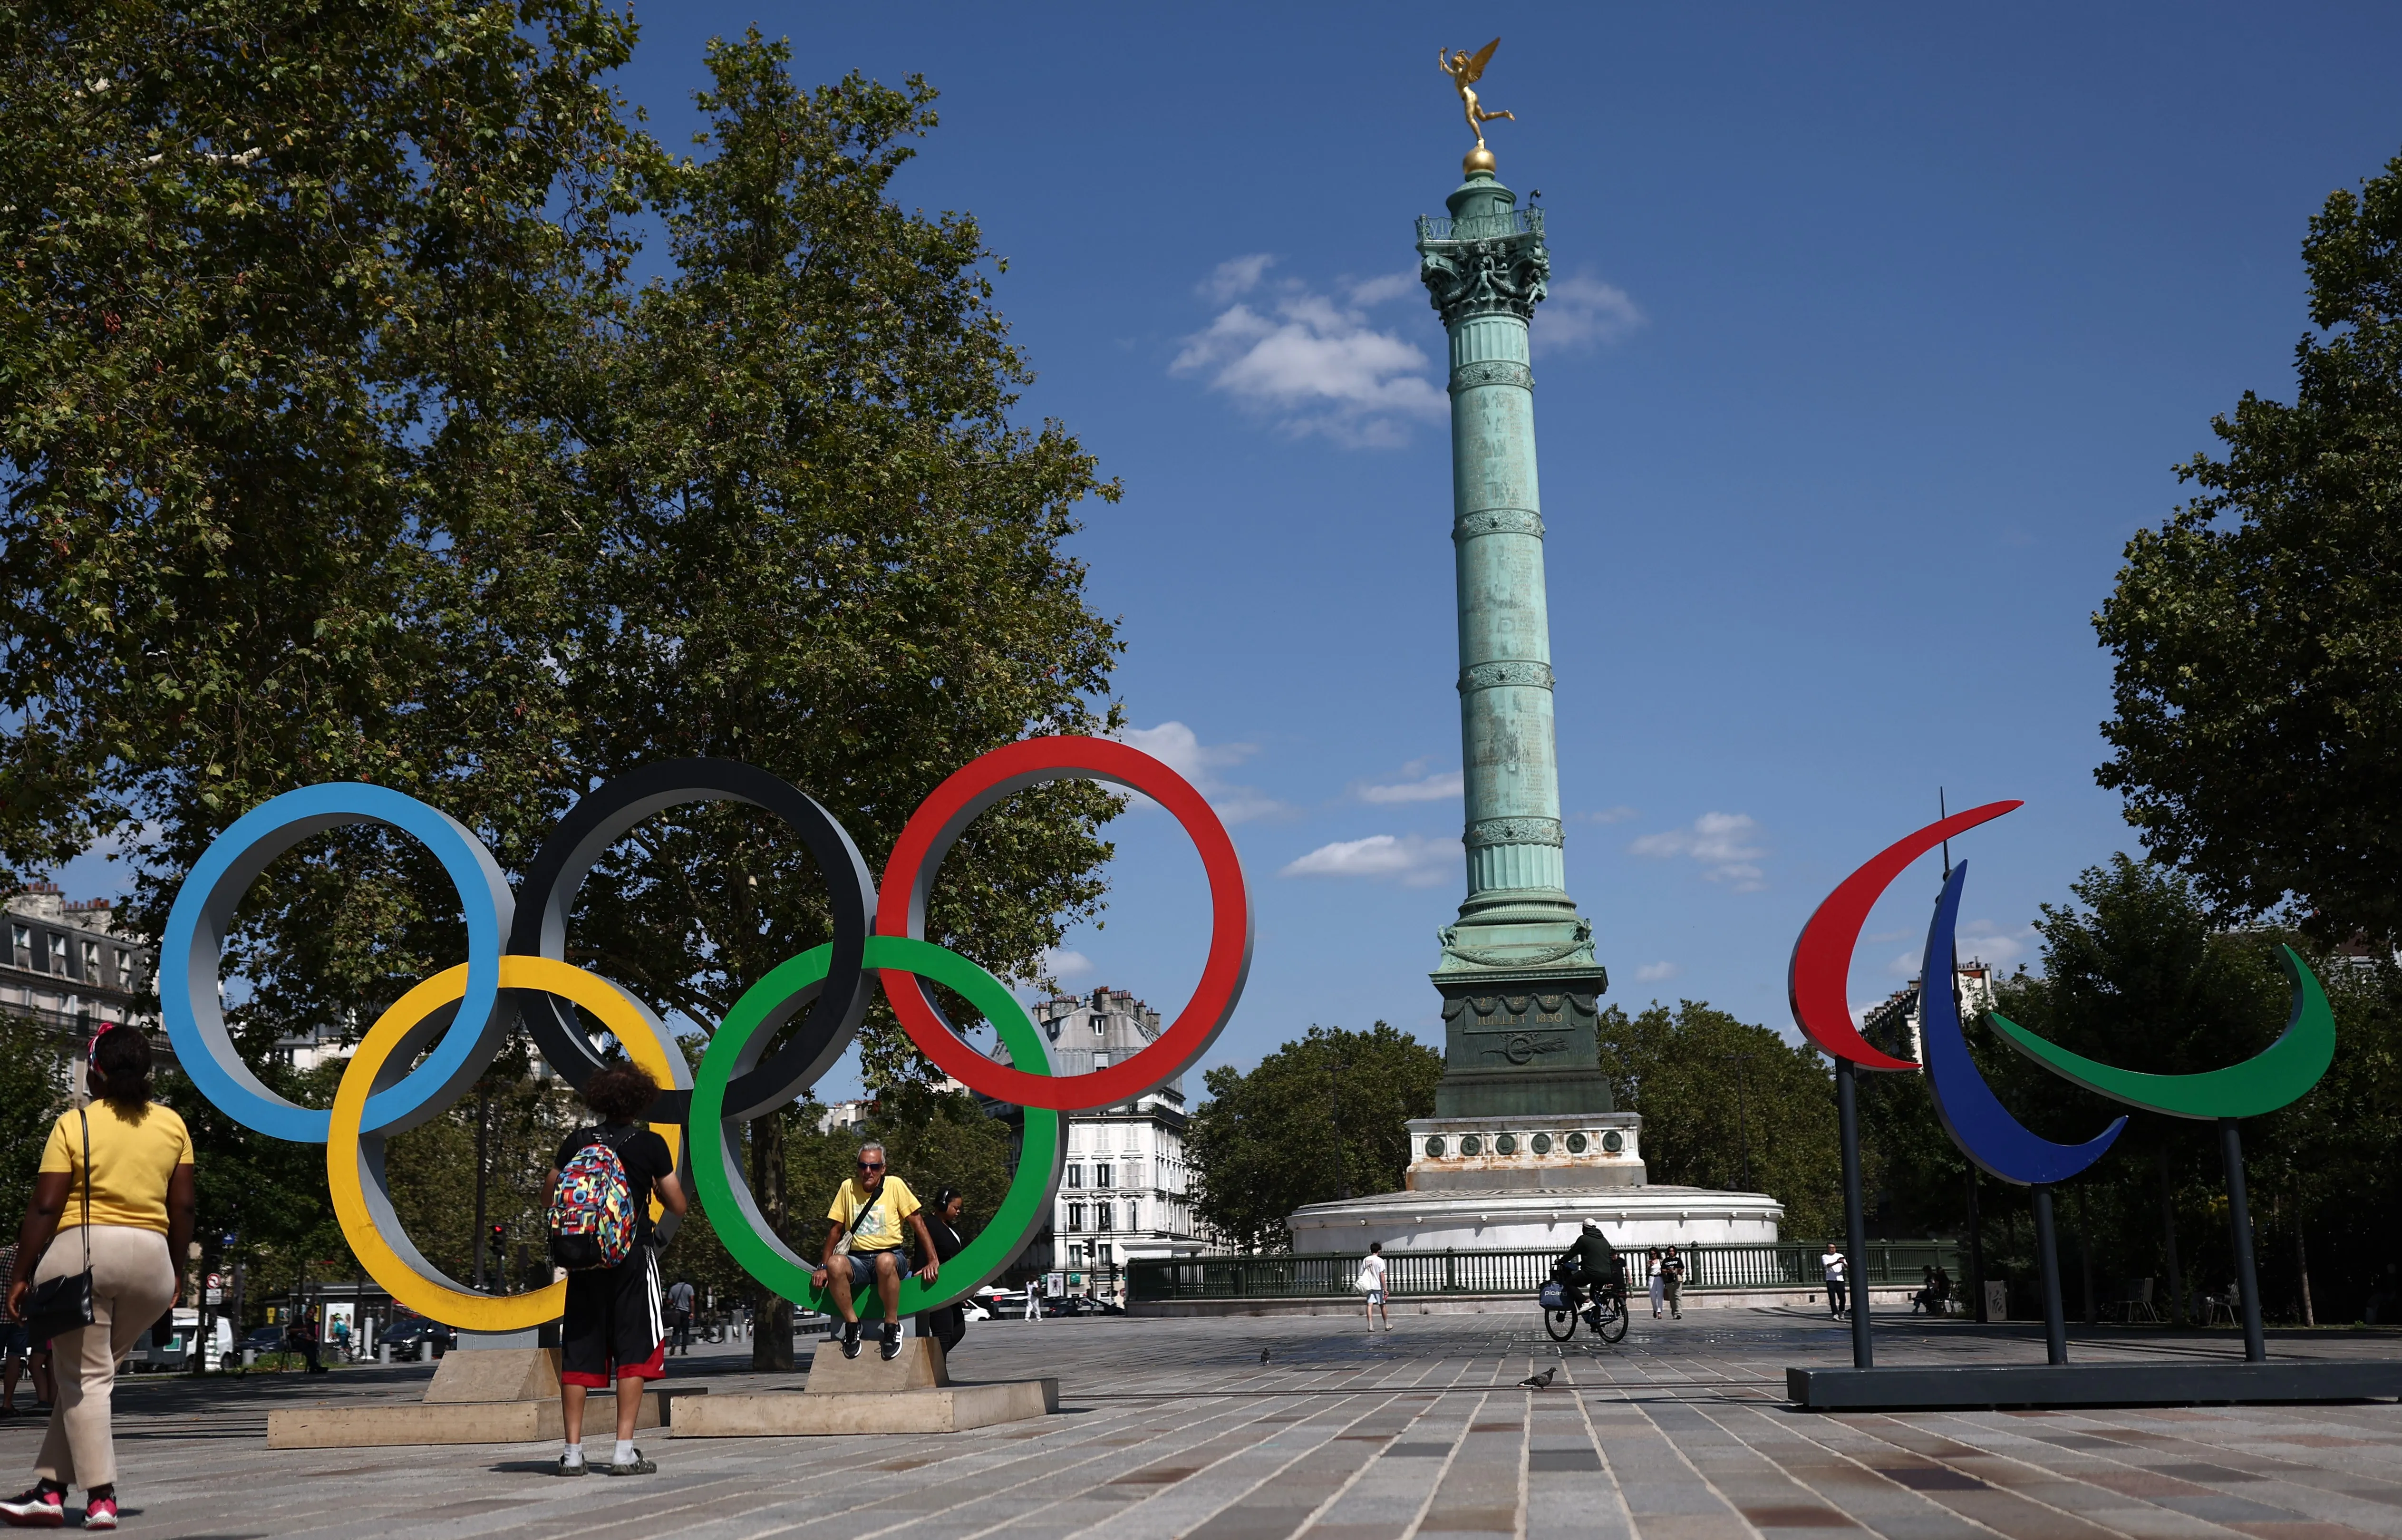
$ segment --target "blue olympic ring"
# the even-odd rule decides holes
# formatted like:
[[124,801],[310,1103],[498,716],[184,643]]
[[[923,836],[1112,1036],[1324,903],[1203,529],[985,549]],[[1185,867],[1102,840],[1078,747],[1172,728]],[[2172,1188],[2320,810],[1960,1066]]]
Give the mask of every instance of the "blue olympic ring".
[[336,827],[372,822],[393,828],[420,841],[439,859],[458,891],[468,932],[467,982],[454,1020],[424,1061],[397,1083],[369,1097],[362,1123],[371,1133],[398,1133],[433,1118],[482,1072],[514,1019],[500,989],[500,956],[514,916],[514,896],[495,859],[474,834],[449,816],[397,791],[364,783],[324,783],[276,796],[237,820],[209,846],[183,885],[170,914],[161,948],[161,1010],[165,1029],[185,1073],[204,1096],[249,1129],[281,1139],[323,1145],[329,1139],[331,1112],[297,1106],[269,1090],[242,1060],[227,1029],[220,996],[220,966],[224,942],[244,893],[269,863],[306,837]]

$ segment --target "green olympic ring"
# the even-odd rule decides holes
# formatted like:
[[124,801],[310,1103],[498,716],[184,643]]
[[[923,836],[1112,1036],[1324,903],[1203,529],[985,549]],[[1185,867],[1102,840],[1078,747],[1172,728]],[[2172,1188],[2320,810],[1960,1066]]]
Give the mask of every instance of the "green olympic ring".
[[2331,1008],[2319,982],[2291,947],[2281,947],[2282,960],[2294,984],[2294,1006],[2286,1028],[2268,1049],[2245,1061],[2212,1071],[2175,1076],[2127,1071],[2078,1055],[1993,1012],[1989,1018],[2016,1049],[2076,1084],[2140,1108],[2165,1115],[2196,1120],[2247,1118],[2284,1107],[2311,1090],[2331,1066],[2337,1036]]
[[[824,982],[833,950],[824,944],[782,962],[739,997],[714,1034],[695,1072],[687,1133],[694,1174],[704,1210],[712,1217],[739,1214],[741,1223],[718,1226],[718,1235],[739,1264],[776,1294],[820,1312],[832,1309],[831,1291],[814,1287],[815,1264],[794,1254],[762,1217],[739,1168],[738,1122],[724,1116],[728,1083],[758,1055],[744,1051],[768,1022],[781,1020],[790,1002]],[[946,1264],[934,1285],[905,1274],[898,1307],[903,1316],[950,1304],[1000,1273],[1015,1260],[1050,1210],[1063,1164],[1062,1114],[1028,1107],[1016,1171],[998,1210],[977,1236]],[[896,935],[867,937],[863,967],[912,973],[955,990],[995,1025],[1015,1068],[1029,1074],[1050,1074],[1042,1038],[1023,1008],[996,977],[963,956],[931,942]]]

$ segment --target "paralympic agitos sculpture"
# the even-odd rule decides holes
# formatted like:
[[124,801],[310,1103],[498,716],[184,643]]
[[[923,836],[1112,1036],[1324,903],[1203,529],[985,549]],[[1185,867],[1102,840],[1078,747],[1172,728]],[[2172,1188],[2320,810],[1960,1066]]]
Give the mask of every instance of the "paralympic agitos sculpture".
[[[1970,1057],[1953,989],[1941,985],[1955,974],[1955,918],[1967,866],[1950,866],[1929,927],[1921,972],[1920,1038],[1926,1064],[1896,1057],[1867,1042],[1850,1019],[1847,996],[1848,969],[1862,925],[1874,902],[1911,862],[1951,838],[2022,805],[2009,800],[1965,810],[1906,835],[1863,864],[1820,904],[1797,939],[1788,975],[1788,996],[1797,1026],[1837,1061],[1850,1250],[1857,1282],[1865,1299],[1857,1128],[1850,1086],[1856,1067],[1897,1072],[1924,1068],[1939,1117],[1954,1144],[1981,1169],[2003,1181],[2033,1188],[2051,1362],[2064,1362],[2064,1341],[2050,1212],[2050,1186],[2081,1174],[2105,1155],[2127,1124],[2123,1115],[2082,1144],[2057,1144],[2024,1127],[1999,1101]],[[2170,1076],[2127,1071],[2077,1055],[1993,1012],[1989,1019],[2012,1047],[2057,1075],[2141,1110],[2221,1123],[2248,1359],[2263,1358],[2257,1285],[2254,1279],[2237,1120],[2277,1109],[2309,1093],[2331,1066],[2336,1037],[2331,1009],[2320,983],[2292,947],[2284,947],[2280,957],[2294,983],[2294,1007],[2285,1030],[2269,1048],[2243,1063],[2208,1072]],[[1872,1364],[1865,1309],[1854,1313],[1855,1359],[1860,1368]]]
[[[737,761],[690,760],[646,767],[608,782],[575,804],[528,869],[519,904],[493,857],[467,829],[435,808],[390,789],[352,782],[316,785],[276,797],[237,820],[204,853],[177,895],[162,945],[160,984],[164,1025],[194,1086],[242,1124],[279,1138],[326,1145],[329,1191],[345,1237],[366,1272],[406,1307],[471,1332],[516,1332],[559,1317],[564,1284],[505,1297],[476,1292],[441,1274],[410,1244],[393,1211],[383,1163],[386,1138],[434,1119],[485,1070],[518,1019],[552,1068],[579,1089],[604,1062],[567,1006],[588,1010],[668,1090],[648,1116],[688,1171],[728,1252],[772,1292],[821,1305],[805,1262],[762,1219],[739,1169],[739,1124],[806,1092],[848,1048],[879,981],[914,1043],[937,1066],[973,1088],[1027,1108],[1019,1164],[999,1212],[932,1285],[904,1283],[901,1309],[914,1313],[957,1299],[1008,1267],[1049,1212],[1062,1166],[1061,1113],[1132,1101],[1195,1063],[1230,1019],[1248,976],[1254,923],[1244,873],[1224,826],[1191,785],[1160,761],[1110,739],[1055,737],[1022,741],[983,755],[944,781],[904,826],[878,890],[850,837],[821,805],[780,778]],[[1123,1063],[1082,1076],[1051,1077],[1041,1034],[1000,979],[923,936],[927,896],[947,849],[975,816],[1013,791],[1061,778],[1093,778],[1138,791],[1167,809],[1196,845],[1210,889],[1213,930],[1201,979],[1189,1004],[1154,1043]],[[241,1061],[226,1025],[218,990],[223,942],[243,892],[272,859],[313,832],[366,821],[414,836],[439,859],[462,901],[469,958],[409,990],[361,1038],[327,1112],[299,1107],[275,1094]],[[705,800],[748,803],[779,817],[802,835],[830,887],[834,939],[778,966],[741,995],[690,1072],[666,1024],[622,986],[564,961],[567,921],[582,880],[603,853],[647,816]],[[995,1026],[1012,1065],[998,1065],[958,1036],[920,986],[926,978],[957,991]],[[808,1013],[771,1054],[777,1033],[804,1011]]]

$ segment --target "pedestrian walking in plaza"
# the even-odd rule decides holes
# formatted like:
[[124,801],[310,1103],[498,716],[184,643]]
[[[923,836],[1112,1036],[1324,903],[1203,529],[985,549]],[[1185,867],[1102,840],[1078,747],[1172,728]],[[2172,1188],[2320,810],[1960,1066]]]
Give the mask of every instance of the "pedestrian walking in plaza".
[[[938,1190],[927,1229],[932,1242],[935,1259],[947,1264],[966,1244],[957,1227],[962,1222],[964,1200],[955,1189],[946,1186]],[[927,1313],[927,1327],[947,1354],[962,1341],[967,1327],[964,1302],[958,1301]]]
[[7,1314],[53,1342],[58,1384],[56,1400],[35,1464],[36,1485],[0,1507],[11,1526],[57,1528],[65,1522],[64,1493],[74,1484],[86,1488],[85,1529],[117,1529],[118,1520],[111,1416],[117,1362],[181,1297],[182,1275],[173,1258],[186,1254],[196,1219],[196,1182],[190,1136],[175,1111],[151,1101],[152,1047],[139,1028],[120,1024],[103,1028],[86,1054],[91,1102],[57,1119],[43,1154],[7,1282]]
[[582,1445],[587,1392],[615,1385],[615,1444],[604,1475],[651,1474],[657,1467],[632,1442],[646,1383],[664,1377],[665,1322],[650,1207],[654,1194],[669,1214],[683,1215],[688,1207],[671,1153],[659,1134],[635,1123],[656,1100],[660,1088],[648,1071],[636,1064],[603,1067],[586,1085],[583,1097],[599,1121],[572,1133],[558,1148],[549,1216],[554,1263],[569,1268],[560,1337],[563,1445],[555,1474],[581,1478],[590,1470]]
[[689,1281],[680,1280],[668,1289],[666,1299],[666,1319],[670,1333],[670,1351],[688,1356],[691,1344],[696,1294],[694,1286]]
[[[12,1417],[18,1414],[16,1400],[18,1385],[31,1354],[31,1336],[24,1324],[12,1319],[0,1319],[0,1354],[5,1356],[5,1391],[0,1393],[0,1417]],[[14,1243],[0,1247],[0,1280],[13,1277],[19,1248]],[[41,1399],[37,1384],[35,1398]]]
[[1663,1257],[1660,1247],[1651,1247],[1645,1253],[1644,1263],[1649,1293],[1651,1315],[1656,1320],[1661,1319],[1666,1299],[1664,1273],[1663,1270]]
[[1042,1318],[1042,1303],[1044,1294],[1043,1280],[1038,1275],[1028,1283],[1023,1319],[1040,1322]]
[[337,1316],[331,1328],[335,1353],[338,1360],[346,1363],[352,1361],[351,1347],[352,1331],[347,1319]]
[[855,1175],[842,1182],[827,1213],[828,1231],[820,1266],[812,1275],[815,1287],[831,1288],[843,1323],[841,1348],[846,1358],[855,1358],[860,1352],[862,1328],[856,1297],[872,1288],[882,1305],[880,1355],[889,1362],[900,1352],[899,1299],[904,1225],[913,1229],[924,1263],[916,1275],[929,1285],[938,1279],[941,1265],[916,1197],[903,1178],[888,1174],[885,1147],[872,1143],[863,1146],[855,1162]]
[[1372,1242],[1368,1256],[1363,1258],[1355,1285],[1364,1296],[1369,1332],[1374,1332],[1376,1316],[1382,1313],[1387,1332],[1393,1330],[1387,1305],[1387,1263],[1381,1254],[1383,1244]]
[[322,1362],[320,1339],[313,1320],[305,1311],[287,1326],[286,1339],[287,1347],[301,1354],[306,1361],[306,1368],[309,1373],[331,1372]]
[[1820,1259],[1831,1314],[1838,1317],[1843,1316],[1846,1307],[1847,1283],[1846,1259],[1830,1241]]
[[1687,1265],[1677,1246],[1670,1245],[1660,1266],[1663,1296],[1674,1318],[1681,1319],[1681,1291],[1685,1278]]

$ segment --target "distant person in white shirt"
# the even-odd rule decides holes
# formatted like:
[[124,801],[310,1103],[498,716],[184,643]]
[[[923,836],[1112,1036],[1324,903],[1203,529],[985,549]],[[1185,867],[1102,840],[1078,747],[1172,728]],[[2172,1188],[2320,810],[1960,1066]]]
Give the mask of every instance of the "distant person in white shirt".
[[1042,1299],[1044,1292],[1042,1280],[1039,1277],[1029,1282],[1025,1305],[1024,1319],[1040,1322],[1042,1318]]
[[1373,1243],[1368,1255],[1363,1258],[1355,1285],[1364,1296],[1368,1330],[1372,1333],[1376,1329],[1375,1322],[1379,1313],[1383,1314],[1386,1331],[1393,1330],[1387,1302],[1387,1262],[1381,1255],[1381,1243]]
[[1847,1288],[1847,1268],[1844,1257],[1830,1241],[1821,1259],[1831,1315],[1841,1317],[1845,1312]]

